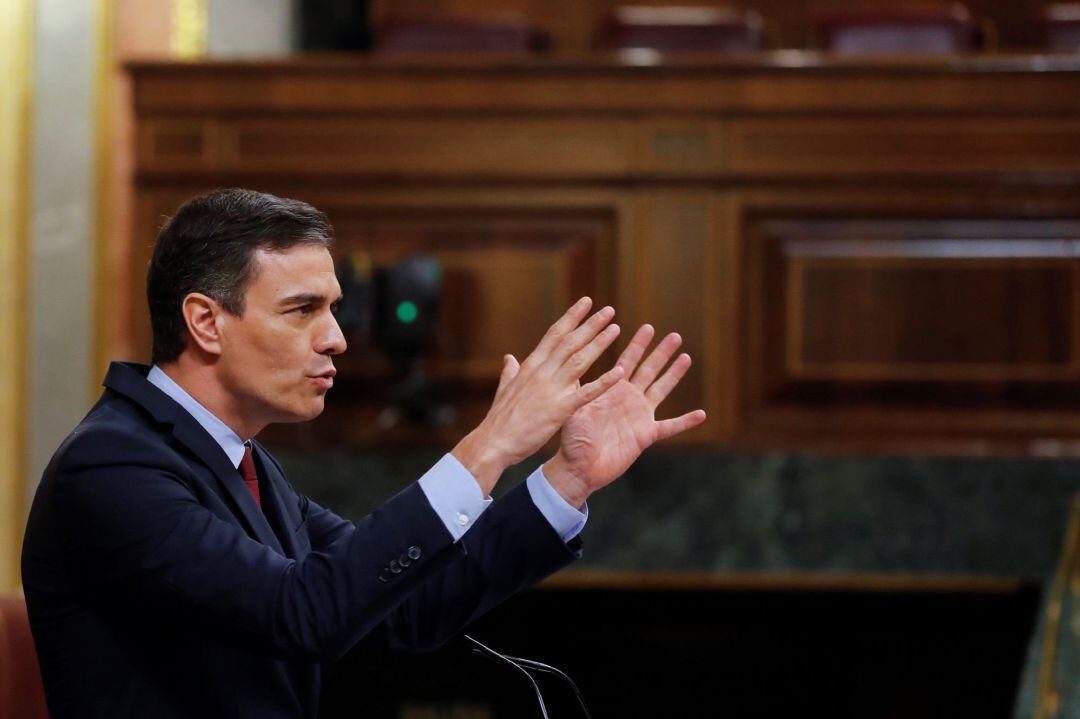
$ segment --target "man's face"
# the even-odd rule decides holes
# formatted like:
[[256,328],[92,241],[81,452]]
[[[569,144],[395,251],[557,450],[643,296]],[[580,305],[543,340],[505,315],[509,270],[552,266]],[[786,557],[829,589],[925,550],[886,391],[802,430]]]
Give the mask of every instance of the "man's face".
[[331,356],[345,351],[346,342],[332,311],[342,296],[330,253],[318,245],[299,245],[282,252],[259,250],[255,254],[256,272],[245,293],[244,313],[238,317],[224,312],[220,319],[221,351],[218,361],[219,374],[239,415],[255,425],[310,420],[323,412],[325,394],[333,384],[334,369]]

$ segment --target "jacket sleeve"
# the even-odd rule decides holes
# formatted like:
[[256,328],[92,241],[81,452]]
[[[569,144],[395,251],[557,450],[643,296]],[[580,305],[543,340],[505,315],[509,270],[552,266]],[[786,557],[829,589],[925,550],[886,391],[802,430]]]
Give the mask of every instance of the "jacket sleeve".
[[[450,639],[470,623],[514,594],[561,569],[581,556],[581,540],[576,538],[565,543],[536,507],[524,482],[491,505],[457,545],[459,550],[438,570],[430,574],[377,628],[370,640],[396,651],[431,651]],[[303,508],[304,521],[313,549],[318,552],[328,536],[338,542],[351,531],[352,524],[304,496],[297,494],[294,498]],[[391,575],[390,581],[405,581],[414,569],[406,550],[396,558],[402,568],[398,575]]]
[[[534,505],[525,485],[521,484],[496,501],[464,536],[460,543],[465,550],[432,575],[393,612],[389,615],[380,629],[385,635],[385,641],[393,649],[411,651],[430,651],[447,641],[469,624],[509,597],[561,569],[581,556],[581,541],[577,537],[566,544]],[[432,611],[433,603],[440,603],[442,611]]]

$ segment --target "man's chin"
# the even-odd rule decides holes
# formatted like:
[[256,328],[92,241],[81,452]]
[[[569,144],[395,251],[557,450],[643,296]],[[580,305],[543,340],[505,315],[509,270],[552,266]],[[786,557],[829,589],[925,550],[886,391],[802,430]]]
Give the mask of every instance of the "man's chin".
[[321,415],[325,408],[325,404],[321,396],[318,402],[302,409],[291,409],[279,413],[273,422],[278,424],[291,423],[299,423],[309,421],[314,419]]

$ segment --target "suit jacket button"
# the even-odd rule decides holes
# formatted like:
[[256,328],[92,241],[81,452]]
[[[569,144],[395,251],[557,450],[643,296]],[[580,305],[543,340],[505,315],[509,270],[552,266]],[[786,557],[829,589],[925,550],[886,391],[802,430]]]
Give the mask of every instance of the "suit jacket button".
[[422,553],[420,547],[414,545],[408,548],[407,553],[408,558],[412,560],[418,560],[421,556]]
[[389,576],[384,569],[378,576],[378,580],[381,582],[386,583],[389,581]]
[[389,562],[389,569],[391,573],[396,574],[401,574],[402,568],[399,562],[395,559]]
[[411,565],[412,561],[406,554],[402,554],[397,561],[403,568],[407,567]]

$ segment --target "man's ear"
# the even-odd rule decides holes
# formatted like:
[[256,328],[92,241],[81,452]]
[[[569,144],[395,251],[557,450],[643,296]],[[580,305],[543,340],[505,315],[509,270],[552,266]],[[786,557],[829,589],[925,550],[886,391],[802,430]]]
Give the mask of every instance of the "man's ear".
[[182,302],[182,313],[192,340],[202,351],[218,356],[222,353],[219,321],[224,310],[215,300],[201,293],[189,293]]

